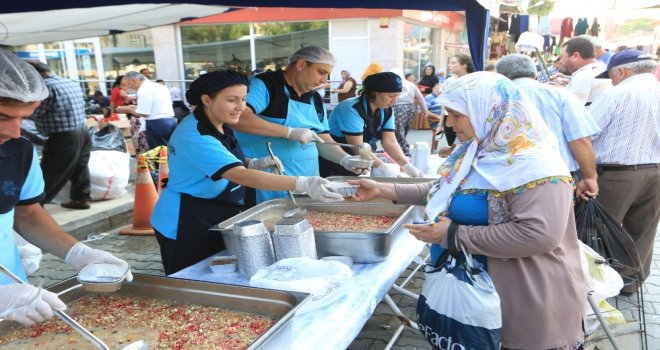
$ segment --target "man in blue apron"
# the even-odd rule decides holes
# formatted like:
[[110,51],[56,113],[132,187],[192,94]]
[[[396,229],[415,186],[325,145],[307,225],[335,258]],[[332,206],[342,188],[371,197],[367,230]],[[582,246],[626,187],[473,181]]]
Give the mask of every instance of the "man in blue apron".
[[[348,160],[350,156],[338,146],[324,145],[318,143],[325,141],[332,142],[329,130],[327,114],[321,97],[313,88],[326,83],[335,63],[335,58],[328,50],[310,45],[297,51],[289,58],[287,69],[259,74],[251,78],[247,100],[247,107],[242,114],[239,123],[234,126],[237,131],[235,135],[244,152],[246,158],[260,158],[268,156],[266,143],[271,141],[273,153],[282,161],[286,175],[319,176],[319,155],[332,162],[340,164],[346,169],[356,172],[350,165]],[[269,191],[257,190],[257,203],[272,199],[287,197],[286,191]]]
[[[0,49],[0,169],[4,169],[0,173],[0,264],[27,283],[26,276],[14,238],[12,227],[23,237],[46,251],[64,259],[66,263],[78,271],[89,263],[106,263],[128,265],[126,262],[106,252],[90,248],[65,232],[39,204],[44,197],[44,181],[37,154],[29,140],[20,137],[20,126],[23,119],[30,116],[49,92],[41,77],[33,67],[10,52]],[[53,309],[66,309],[65,305],[55,294],[27,284],[18,284],[0,272],[0,319],[14,320],[24,324],[34,324],[53,316]],[[129,269],[126,277],[127,281],[132,281],[132,275]]]

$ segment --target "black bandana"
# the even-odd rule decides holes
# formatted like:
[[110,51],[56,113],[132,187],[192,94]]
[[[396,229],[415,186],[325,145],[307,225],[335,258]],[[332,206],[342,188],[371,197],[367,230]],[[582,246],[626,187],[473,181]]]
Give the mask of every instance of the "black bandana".
[[375,92],[402,92],[402,83],[401,79],[397,74],[390,72],[382,72],[370,75],[363,81],[363,87],[367,90]]
[[192,82],[186,93],[186,98],[191,105],[202,105],[201,96],[214,94],[228,87],[236,85],[248,85],[248,81],[245,76],[238,72],[230,70],[220,70],[201,75],[196,80]]

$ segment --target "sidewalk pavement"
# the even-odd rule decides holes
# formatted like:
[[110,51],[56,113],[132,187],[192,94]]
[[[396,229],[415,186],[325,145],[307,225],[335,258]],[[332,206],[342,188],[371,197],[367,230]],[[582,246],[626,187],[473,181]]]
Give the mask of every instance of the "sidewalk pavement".
[[[164,275],[160,258],[159,247],[154,236],[130,236],[118,235],[119,227],[130,223],[132,212],[133,198],[131,189],[128,194],[118,199],[92,203],[92,208],[88,210],[72,210],[63,208],[58,205],[46,205],[46,209],[61,226],[81,240],[88,240],[87,244],[92,247],[108,251],[129,262],[134,272],[160,276]],[[651,274],[644,285],[644,306],[646,318],[646,330],[648,338],[648,349],[660,349],[660,234],[655,241]],[[400,324],[398,318],[392,314],[388,307],[381,302],[349,349],[362,350],[383,349]],[[75,275],[75,271],[50,254],[44,254],[40,269],[30,276],[30,283],[47,286]],[[431,349],[424,338],[411,328],[405,328],[393,349]],[[404,314],[413,320],[415,319],[416,300],[390,290],[392,298]],[[418,272],[405,288],[418,294],[423,284],[423,274]],[[410,130],[409,141],[427,141],[429,131]],[[413,263],[402,276],[407,276],[417,264]]]

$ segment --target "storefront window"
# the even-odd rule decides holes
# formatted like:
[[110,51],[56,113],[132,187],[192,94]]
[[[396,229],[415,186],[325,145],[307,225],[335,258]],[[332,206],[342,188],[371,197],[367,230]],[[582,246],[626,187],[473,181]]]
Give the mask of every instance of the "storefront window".
[[275,70],[286,67],[288,57],[294,52],[304,46],[317,46],[329,48],[328,27],[328,22],[324,21],[318,21],[316,22],[298,22],[276,23],[254,23],[255,28],[256,68],[261,71],[270,70]]
[[192,80],[196,78],[201,74],[221,69],[233,69],[248,74],[251,70],[251,59],[249,37],[249,24],[244,24],[184,26],[180,28],[183,48],[183,57],[185,69],[185,79]]
[[258,70],[263,71],[270,69],[275,70],[286,66],[288,57],[295,51],[303,46],[316,45],[328,48],[328,22],[289,22],[285,23],[254,23],[255,58],[250,55],[250,23],[239,24],[187,26],[181,27],[185,73],[186,80],[193,80],[202,73],[222,69],[233,69],[248,75],[252,73],[253,61]]
[[435,31],[433,28],[410,23],[404,23],[404,74],[412,73],[417,82],[423,74],[424,67],[428,64],[433,64],[434,53],[432,44],[434,39]]
[[125,33],[111,35],[100,37],[104,68],[105,68],[105,78],[108,91],[116,77],[130,71],[138,71],[146,67],[150,70],[152,78],[157,76],[153,47],[153,42],[151,29],[147,29]]

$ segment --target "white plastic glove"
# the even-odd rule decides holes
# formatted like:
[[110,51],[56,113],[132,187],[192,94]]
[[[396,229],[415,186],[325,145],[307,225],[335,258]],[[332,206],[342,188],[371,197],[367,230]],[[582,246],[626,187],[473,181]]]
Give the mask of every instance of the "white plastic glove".
[[66,310],[66,305],[60,300],[56,294],[28,284],[11,284],[0,286],[0,319],[5,319],[19,322],[25,325],[32,325],[43,321],[53,316],[53,309]]
[[371,176],[378,177],[397,177],[399,173],[399,166],[397,165],[385,163],[383,162],[380,166],[376,167],[373,167],[371,171]]
[[302,143],[307,143],[316,138],[317,142],[324,143],[323,139],[311,130],[307,128],[295,128],[287,127],[287,134],[286,138],[292,141],[298,141]]
[[423,177],[423,173],[412,164],[411,163],[407,163],[402,167],[405,173],[411,177]]
[[353,166],[350,161],[351,155],[346,154],[340,161],[340,165],[345,169],[354,173],[358,175],[360,175],[365,171],[367,170],[363,169],[359,169]]
[[329,183],[329,181],[323,178],[316,176],[300,176],[296,178],[296,190],[305,192],[312,198],[316,200],[320,200],[322,202],[331,202],[342,201],[343,197],[341,194],[329,191],[324,185]]
[[284,168],[279,158],[275,156],[273,157],[268,156],[261,158],[254,158],[250,160],[247,167],[248,169],[263,170],[271,168],[275,168],[279,167],[282,173]]
[[[101,250],[91,248],[81,242],[78,242],[69,250],[64,260],[69,265],[78,271],[80,271],[85,265],[96,263],[98,264],[103,263],[114,264],[128,266],[127,262],[121,259],[120,259],[109,253]],[[130,282],[134,279],[129,267],[125,277],[126,281]]]

